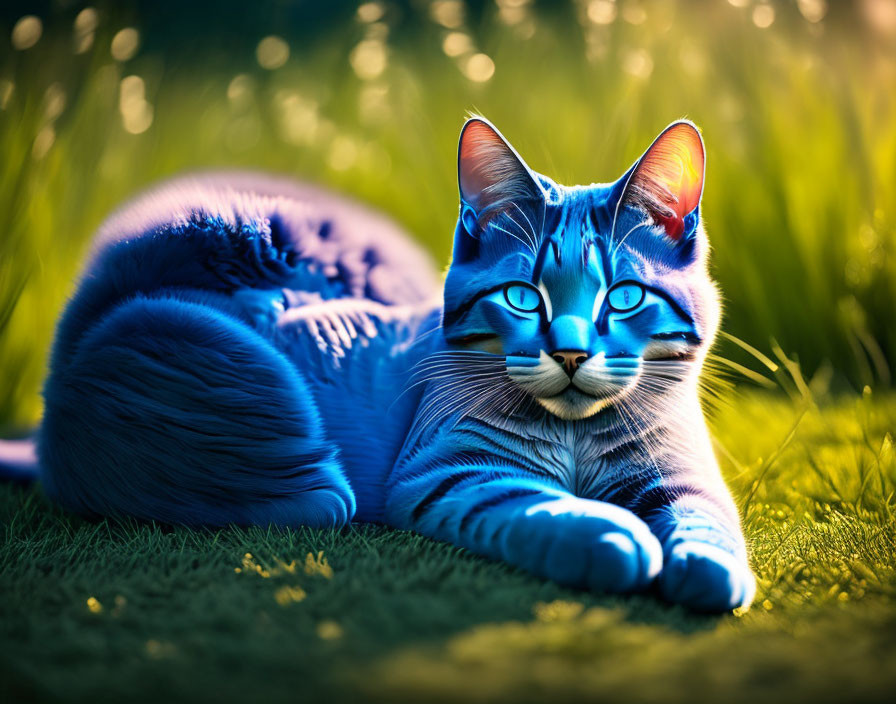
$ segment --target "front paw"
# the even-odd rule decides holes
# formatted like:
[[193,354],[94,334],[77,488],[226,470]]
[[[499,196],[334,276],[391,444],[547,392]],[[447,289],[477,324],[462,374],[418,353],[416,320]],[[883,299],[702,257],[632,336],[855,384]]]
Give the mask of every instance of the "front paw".
[[683,541],[676,544],[665,556],[665,562],[659,581],[663,597],[671,602],[681,604],[696,611],[709,612],[721,612],[750,605],[755,594],[755,579],[748,565],[741,559],[715,545],[697,541]]
[[525,522],[516,525],[524,530],[508,531],[506,546],[509,560],[565,585],[611,593],[625,593],[642,590],[659,574],[662,566],[662,547],[646,524],[629,511],[613,505],[581,499],[567,499],[547,502],[531,507],[526,511]]

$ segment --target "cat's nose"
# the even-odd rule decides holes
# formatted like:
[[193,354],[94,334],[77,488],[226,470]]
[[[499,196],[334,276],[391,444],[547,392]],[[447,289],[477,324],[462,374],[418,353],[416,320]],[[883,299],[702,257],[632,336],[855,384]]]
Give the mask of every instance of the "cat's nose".
[[587,360],[589,355],[583,350],[557,350],[551,353],[551,357],[559,364],[563,367],[567,374],[572,378],[581,364]]

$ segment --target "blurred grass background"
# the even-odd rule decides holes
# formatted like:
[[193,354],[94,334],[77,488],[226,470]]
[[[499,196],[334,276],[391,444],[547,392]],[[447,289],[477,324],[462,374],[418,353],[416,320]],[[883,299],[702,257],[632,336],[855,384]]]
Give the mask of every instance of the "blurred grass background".
[[[713,268],[726,297],[725,330],[768,354],[799,365],[815,391],[888,387],[895,344],[896,259],[896,4],[889,0],[835,3],[818,0],[575,1],[473,0],[302,3],[221,1],[97,3],[11,0],[0,11],[0,385],[0,428],[28,427],[40,418],[39,390],[55,320],[75,281],[92,233],[110,209],[152,182],[185,170],[222,166],[255,167],[287,173],[348,192],[391,213],[446,264],[456,210],[455,140],[466,111],[477,110],[495,121],[533,167],[567,184],[615,180],[669,121],[687,115],[703,128],[709,154],[703,215],[714,247]],[[723,341],[722,357],[769,373],[739,346]]]

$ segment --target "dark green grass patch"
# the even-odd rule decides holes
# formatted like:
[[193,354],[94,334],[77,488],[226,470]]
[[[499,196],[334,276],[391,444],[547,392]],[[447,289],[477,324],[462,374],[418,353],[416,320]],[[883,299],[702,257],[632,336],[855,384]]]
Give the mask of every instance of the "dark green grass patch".
[[773,396],[729,397],[714,414],[717,451],[742,507],[760,592],[751,611],[714,618],[695,616],[646,596],[611,598],[564,589],[453,547],[382,527],[355,527],[337,532],[251,528],[207,532],[132,523],[87,522],[52,507],[37,489],[0,485],[0,698],[7,700],[249,701],[440,700],[497,701],[571,700],[746,701],[774,699],[829,701],[885,701],[896,688],[896,522],[892,516],[896,469],[892,444],[896,407],[892,398],[844,400],[819,410]]

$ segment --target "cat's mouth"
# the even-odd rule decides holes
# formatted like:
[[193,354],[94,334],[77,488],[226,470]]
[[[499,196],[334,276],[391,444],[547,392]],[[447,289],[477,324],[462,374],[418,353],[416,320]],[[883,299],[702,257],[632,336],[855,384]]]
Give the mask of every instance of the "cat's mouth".
[[583,379],[586,383],[590,382],[590,388],[585,388],[576,382],[578,375],[574,376],[560,393],[551,396],[536,398],[537,402],[553,414],[565,420],[580,420],[592,416],[620,400],[628,391],[637,375],[637,370],[619,375],[613,375],[609,378],[605,377],[597,384],[593,378]]
[[554,415],[566,420],[580,420],[592,416],[608,406],[614,401],[617,394],[609,390],[605,392],[602,390],[599,395],[583,390],[571,381],[568,386],[560,393],[553,396],[536,399],[539,404]]
[[560,393],[556,395],[555,398],[560,398],[574,402],[578,402],[585,399],[590,400],[606,400],[612,398],[619,389],[602,389],[595,391],[587,391],[576,384],[574,380]]

